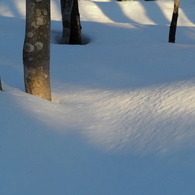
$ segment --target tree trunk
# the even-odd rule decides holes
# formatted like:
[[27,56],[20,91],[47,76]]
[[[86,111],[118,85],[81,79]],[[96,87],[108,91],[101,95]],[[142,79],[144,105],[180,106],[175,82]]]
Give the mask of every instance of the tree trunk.
[[26,28],[24,44],[23,51],[24,75],[25,87],[25,91],[30,94],[35,95],[44,99],[51,100],[50,79],[50,72],[49,68],[50,58],[50,0],[26,0]]
[[73,44],[81,44],[82,42],[81,34],[81,30],[80,17],[78,4],[78,0],[73,0],[74,2],[73,1],[73,6],[71,16],[71,25],[70,38],[70,42],[68,43]]
[[179,6],[180,0],[175,0],[174,3],[174,8],[173,12],[172,19],[170,27],[169,36],[169,42],[175,43],[175,39],[177,24],[178,14],[179,10]]
[[4,90],[2,88],[1,77],[0,78],[0,91]]
[[80,17],[78,5],[78,0],[61,0],[61,6],[62,22],[63,30],[62,34],[62,38],[61,43],[64,44],[80,44],[82,43],[81,36],[81,32]]

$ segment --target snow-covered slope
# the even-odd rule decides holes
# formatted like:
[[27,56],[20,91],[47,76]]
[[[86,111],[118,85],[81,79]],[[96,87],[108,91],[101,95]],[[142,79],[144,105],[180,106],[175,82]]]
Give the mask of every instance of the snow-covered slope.
[[0,92],[0,194],[5,195],[65,195],[183,195],[192,195],[195,190],[194,184],[195,178],[195,70],[194,62],[195,56],[194,0],[181,1],[176,40],[175,44],[168,43],[168,36],[170,20],[172,15],[173,4],[172,0],[118,2],[114,1],[79,1],[83,36],[85,45],[60,45],[56,43],[60,36],[61,28],[59,0],[52,1],[51,79],[53,102],[49,102],[34,96],[24,93],[23,78],[22,51],[25,22],[25,0],[0,0],[0,73],[3,83],[4,92]]

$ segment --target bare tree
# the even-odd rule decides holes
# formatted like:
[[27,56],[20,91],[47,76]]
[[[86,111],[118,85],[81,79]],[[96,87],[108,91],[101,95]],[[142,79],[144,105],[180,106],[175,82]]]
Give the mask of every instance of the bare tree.
[[78,4],[78,0],[61,0],[61,6],[62,22],[63,30],[62,34],[62,38],[61,43],[64,44],[80,44],[82,43],[81,36],[81,30],[80,17]]
[[171,26],[170,24],[169,38],[169,42],[175,43],[175,39],[177,24],[179,9],[180,0],[175,0],[174,3],[174,7],[172,17]]
[[50,72],[49,68],[50,60],[50,0],[26,0],[26,24],[25,37],[23,51],[24,75],[25,87],[25,91],[30,94],[35,95],[44,99],[51,100],[50,79]]

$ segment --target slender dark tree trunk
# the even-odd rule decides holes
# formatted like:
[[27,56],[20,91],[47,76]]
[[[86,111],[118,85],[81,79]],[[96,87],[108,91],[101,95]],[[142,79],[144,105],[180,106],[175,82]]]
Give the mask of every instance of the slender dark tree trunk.
[[179,10],[179,6],[180,0],[175,0],[174,3],[174,7],[172,17],[171,26],[170,24],[169,38],[169,42],[175,43],[175,39],[177,24]]
[[4,90],[2,88],[1,77],[0,78],[0,91]]
[[82,43],[81,32],[80,15],[79,13],[78,0],[61,0],[61,4],[62,22],[63,30],[62,34],[62,38],[61,43],[64,44],[80,44]]
[[44,99],[51,100],[50,79],[50,72],[49,68],[50,58],[50,0],[26,0],[26,28],[24,44],[23,51],[24,75],[25,87],[25,91],[30,94],[35,95]]

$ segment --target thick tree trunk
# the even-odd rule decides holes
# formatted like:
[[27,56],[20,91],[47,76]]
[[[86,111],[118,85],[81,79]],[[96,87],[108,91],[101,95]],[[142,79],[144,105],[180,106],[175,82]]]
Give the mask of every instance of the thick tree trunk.
[[179,10],[179,6],[180,0],[175,0],[174,3],[174,8],[173,12],[172,19],[170,27],[169,36],[169,42],[175,43],[175,39],[177,24]]
[[35,95],[44,99],[51,100],[50,79],[50,72],[49,68],[50,58],[50,0],[26,0],[26,29],[24,45],[23,50],[24,76],[25,84],[25,91],[30,94]]
[[73,6],[71,16],[71,25],[70,38],[70,42],[68,43],[73,44],[81,44],[82,42],[81,34],[81,30],[80,17],[78,4],[78,0],[73,0],[74,2],[73,1]]
[[78,5],[78,0],[61,0],[61,4],[62,22],[63,30],[62,34],[62,38],[61,43],[64,44],[80,44],[82,43],[81,36],[81,32],[80,17]]

